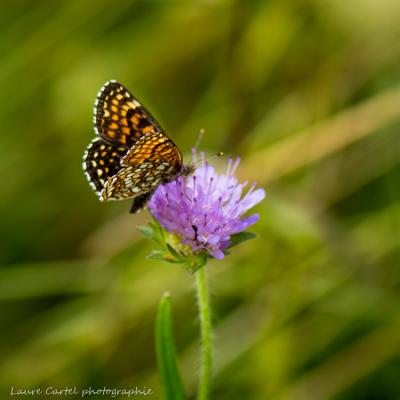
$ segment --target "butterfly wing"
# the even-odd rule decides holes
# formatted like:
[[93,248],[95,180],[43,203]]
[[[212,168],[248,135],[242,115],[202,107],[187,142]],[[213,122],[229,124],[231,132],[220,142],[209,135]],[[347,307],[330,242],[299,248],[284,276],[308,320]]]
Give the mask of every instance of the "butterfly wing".
[[102,87],[97,96],[94,109],[94,124],[96,133],[108,143],[126,147],[128,149],[132,147],[136,141],[149,132],[162,132],[162,129],[157,122],[152,116],[128,90],[121,84],[115,81],[109,81]]
[[99,92],[96,100],[94,112],[94,124],[97,137],[88,147],[85,153],[83,166],[89,182],[101,200],[116,200],[134,197],[131,212],[136,212],[143,208],[158,185],[172,179],[178,175],[182,168],[182,156],[179,150],[167,136],[154,118],[123,85],[115,81],[108,81]]
[[101,194],[103,200],[119,199],[135,197],[141,196],[147,193],[151,193],[156,189],[159,184],[172,180],[179,174],[182,168],[182,157],[180,152],[175,145],[166,135],[161,132],[151,132],[141,138],[131,150],[121,159],[121,163],[124,167],[115,175],[108,179]]
[[126,154],[127,150],[125,147],[115,145],[111,145],[100,138],[95,138],[88,146],[84,154],[83,168],[89,182],[96,194],[100,197],[102,191],[107,180],[116,174],[121,168],[120,160]]
[[169,137],[162,132],[151,132],[139,140],[137,144],[128,151],[121,160],[121,164],[125,166],[130,166],[139,165],[145,162],[149,162],[157,164],[161,162],[167,165],[174,167],[179,171],[182,165],[182,156],[179,150]]

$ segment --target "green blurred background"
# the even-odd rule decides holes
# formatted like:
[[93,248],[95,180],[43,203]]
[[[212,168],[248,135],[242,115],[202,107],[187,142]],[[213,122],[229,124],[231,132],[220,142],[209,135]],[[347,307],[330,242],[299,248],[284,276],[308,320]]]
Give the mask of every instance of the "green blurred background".
[[[259,238],[238,247],[225,261],[209,263],[214,311],[216,354],[214,399],[295,400],[343,399],[400,399],[400,201],[400,4],[399,0],[165,1],[36,1],[1,2],[0,11],[0,169],[2,173],[1,203],[0,336],[0,399],[9,398],[11,388],[58,387],[151,387],[157,400],[160,396],[153,340],[154,319],[159,298],[166,289],[172,292],[176,341],[186,390],[193,399],[199,367],[198,327],[192,277],[180,268],[145,259],[153,246],[135,230],[149,220],[148,214],[129,215],[129,202],[100,204],[88,185],[81,168],[83,150],[93,137],[92,108],[97,91],[109,78],[122,82],[147,106],[187,157],[201,127],[206,131],[202,146],[208,154],[222,150],[229,156],[241,156],[240,178],[257,182],[267,190],[267,199],[256,208],[262,219],[253,229]],[[227,160],[216,160],[222,169]]]

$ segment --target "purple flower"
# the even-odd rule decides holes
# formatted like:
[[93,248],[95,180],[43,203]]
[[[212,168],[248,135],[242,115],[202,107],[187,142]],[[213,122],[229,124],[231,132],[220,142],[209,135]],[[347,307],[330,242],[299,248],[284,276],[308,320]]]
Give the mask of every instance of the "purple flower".
[[[266,192],[262,189],[255,190],[255,183],[250,188],[246,194],[242,195],[247,183],[238,183],[234,173],[239,163],[239,157],[234,163],[229,159],[226,174],[218,174],[213,167],[204,160],[204,154],[201,153],[201,167],[197,168],[192,176],[180,176],[174,181],[158,187],[148,204],[151,214],[157,219],[164,229],[181,237],[183,243],[190,246],[194,252],[204,251],[213,257],[220,259],[224,258],[224,251],[230,244],[231,236],[244,231],[251,225],[258,221],[259,215],[255,214],[243,218],[244,213],[264,199]],[[196,155],[194,150],[193,157],[195,162]]]

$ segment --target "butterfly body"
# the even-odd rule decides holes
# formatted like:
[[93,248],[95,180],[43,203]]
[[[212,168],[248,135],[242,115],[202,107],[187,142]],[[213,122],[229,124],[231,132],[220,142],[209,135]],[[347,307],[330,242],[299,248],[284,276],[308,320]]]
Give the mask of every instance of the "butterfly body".
[[114,81],[108,81],[99,92],[95,103],[94,122],[96,137],[88,147],[84,155],[83,167],[89,182],[101,201],[134,198],[130,212],[136,212],[144,208],[151,195],[159,185],[170,181],[183,174],[187,175],[193,171],[192,166],[184,166],[181,153],[172,140],[168,137],[154,118],[124,86]]

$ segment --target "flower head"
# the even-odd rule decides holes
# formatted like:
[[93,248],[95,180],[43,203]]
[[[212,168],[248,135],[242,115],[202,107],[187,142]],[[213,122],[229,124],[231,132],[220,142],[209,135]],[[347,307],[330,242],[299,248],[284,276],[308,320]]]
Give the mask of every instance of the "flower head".
[[[255,189],[255,183],[250,188],[246,194],[242,194],[247,183],[239,183],[234,174],[239,162],[239,158],[233,162],[230,158],[225,174],[218,174],[213,167],[206,162],[202,152],[201,157],[201,166],[195,170],[194,174],[190,176],[181,176],[173,181],[158,187],[148,204],[150,212],[159,222],[164,229],[179,236],[184,244],[189,245],[195,254],[202,251],[215,258],[220,259],[224,258],[224,252],[231,244],[231,236],[245,231],[248,227],[258,221],[259,217],[256,213],[246,217],[242,216],[251,208],[263,200],[266,192],[262,189]],[[195,162],[196,154],[193,150],[193,158]]]

